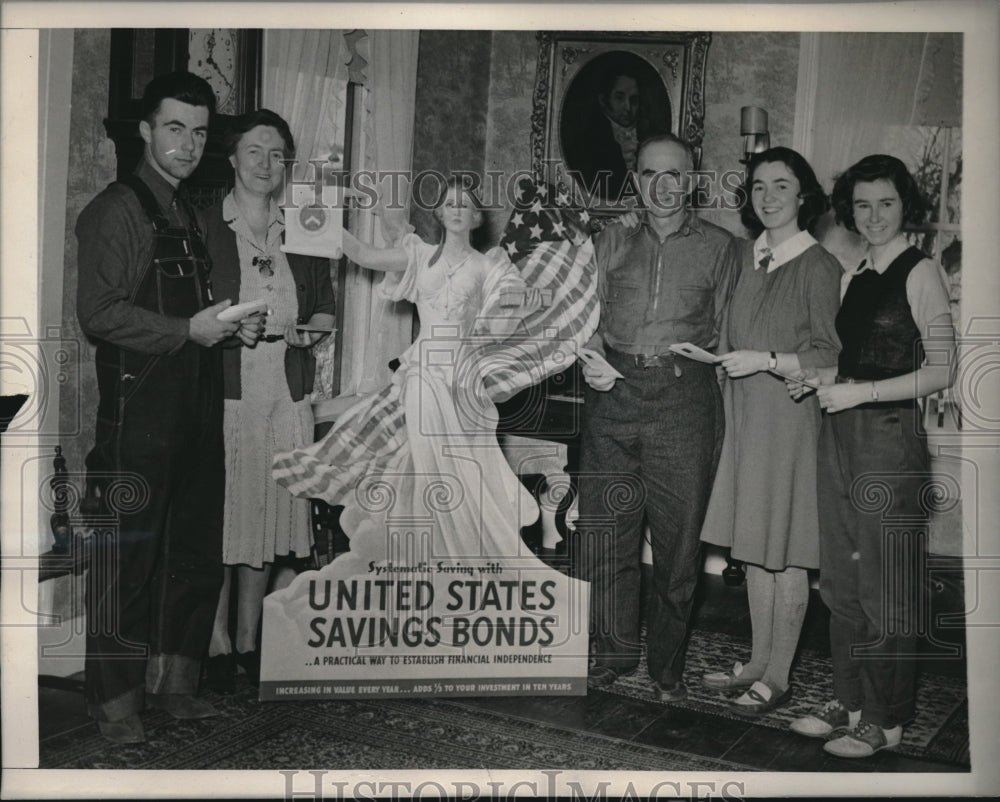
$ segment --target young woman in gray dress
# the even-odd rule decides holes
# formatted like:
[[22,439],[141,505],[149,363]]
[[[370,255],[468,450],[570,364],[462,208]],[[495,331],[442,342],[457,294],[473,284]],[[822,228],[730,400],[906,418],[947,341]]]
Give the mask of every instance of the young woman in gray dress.
[[740,275],[725,317],[720,343],[721,363],[727,375],[724,390],[726,429],[721,459],[702,533],[702,540],[731,548],[732,557],[746,563],[753,642],[749,663],[739,662],[703,676],[703,684],[715,689],[745,691],[730,703],[731,712],[756,718],[791,700],[789,674],[808,601],[808,570],[819,566],[819,531],[816,489],[816,457],[821,413],[816,399],[791,400],[781,377],[799,369],[835,366],[839,347],[834,322],[839,303],[840,265],[808,232],[827,207],[827,198],[805,158],[789,148],[775,147],[754,156],[748,165],[742,219],[757,240],[745,242]]

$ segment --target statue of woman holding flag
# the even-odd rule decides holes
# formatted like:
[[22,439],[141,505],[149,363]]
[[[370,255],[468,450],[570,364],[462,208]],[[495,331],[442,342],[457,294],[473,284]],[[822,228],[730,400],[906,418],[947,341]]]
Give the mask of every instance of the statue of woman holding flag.
[[[482,221],[482,211],[470,185],[451,179],[440,196],[433,212],[444,236],[433,246],[408,233],[397,248],[371,248],[344,231],[344,251],[357,265],[387,273],[380,290],[387,298],[415,302],[421,320],[420,334],[404,355],[390,385],[346,411],[322,441],[276,457],[274,477],[294,494],[345,506],[341,524],[352,540],[351,555],[377,561],[391,557],[384,523],[378,513],[387,494],[394,498],[393,516],[409,508],[417,518],[435,509],[432,543],[420,544],[421,557],[515,559],[521,551],[519,527],[532,523],[538,512],[534,499],[519,483],[496,442],[497,402],[570,366],[578,348],[591,337],[599,317],[590,239],[575,244],[565,239],[540,242],[515,267],[504,247],[480,253],[470,244],[470,234]],[[546,230],[556,236],[568,233],[559,219]],[[539,207],[530,213],[540,218],[564,214]]]

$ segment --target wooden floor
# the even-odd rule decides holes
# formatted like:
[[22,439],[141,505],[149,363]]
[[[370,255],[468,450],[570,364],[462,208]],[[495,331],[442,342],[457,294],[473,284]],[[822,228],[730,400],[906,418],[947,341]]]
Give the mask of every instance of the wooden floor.
[[[722,716],[676,707],[667,707],[597,690],[584,697],[536,697],[532,698],[488,697],[465,700],[483,709],[575,729],[708,758],[720,759],[769,771],[873,772],[950,772],[968,770],[958,765],[932,762],[885,751],[863,761],[840,760],[823,752],[820,741],[804,738],[787,731],[763,728]],[[706,576],[700,588],[693,621],[700,630],[749,638],[750,629],[745,587],[726,587],[719,576]],[[40,689],[40,737],[44,739],[79,728],[88,722],[81,693],[72,690],[44,687]],[[827,613],[814,591],[801,641],[804,648],[828,653]],[[965,660],[955,660],[946,665],[936,662],[933,671],[965,676]]]

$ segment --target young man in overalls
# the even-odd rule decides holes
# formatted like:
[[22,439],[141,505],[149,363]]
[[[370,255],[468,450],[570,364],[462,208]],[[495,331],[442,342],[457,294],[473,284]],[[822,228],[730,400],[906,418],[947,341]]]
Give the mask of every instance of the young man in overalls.
[[145,740],[140,713],[146,705],[160,708],[177,718],[205,718],[218,711],[195,695],[221,581],[221,530],[224,484],[220,342],[235,335],[248,345],[258,336],[256,322],[222,322],[216,317],[231,301],[212,299],[207,255],[182,183],[199,165],[216,99],[207,81],[182,71],[154,78],[144,92],[139,130],[146,147],[135,173],[109,186],[84,209],[77,222],[79,280],[77,310],[83,331],[97,341],[96,365],[99,394],[95,447],[87,457],[88,485],[98,488],[102,513],[113,523],[95,532],[87,588],[88,619],[86,681],[88,708],[105,737],[120,744]]

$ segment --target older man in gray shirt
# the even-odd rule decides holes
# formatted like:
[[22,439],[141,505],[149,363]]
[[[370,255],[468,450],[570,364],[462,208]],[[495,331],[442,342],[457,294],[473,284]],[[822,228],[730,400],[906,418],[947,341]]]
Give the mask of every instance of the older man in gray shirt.
[[648,523],[652,544],[653,578],[647,617],[647,663],[661,701],[679,701],[686,696],[683,673],[690,610],[700,564],[700,530],[712,485],[724,429],[721,396],[714,366],[672,354],[670,344],[690,343],[710,351],[717,346],[722,313],[737,273],[736,241],[726,230],[699,219],[687,206],[693,158],[689,145],[670,134],[647,139],[638,150],[637,178],[644,209],[639,225],[630,229],[620,224],[610,225],[595,241],[602,309],[596,345],[623,379],[590,366],[583,369],[587,383],[581,443],[580,516],[578,523],[578,572],[591,582],[591,664],[587,685],[602,688],[636,669],[640,652],[640,574],[644,524]]

